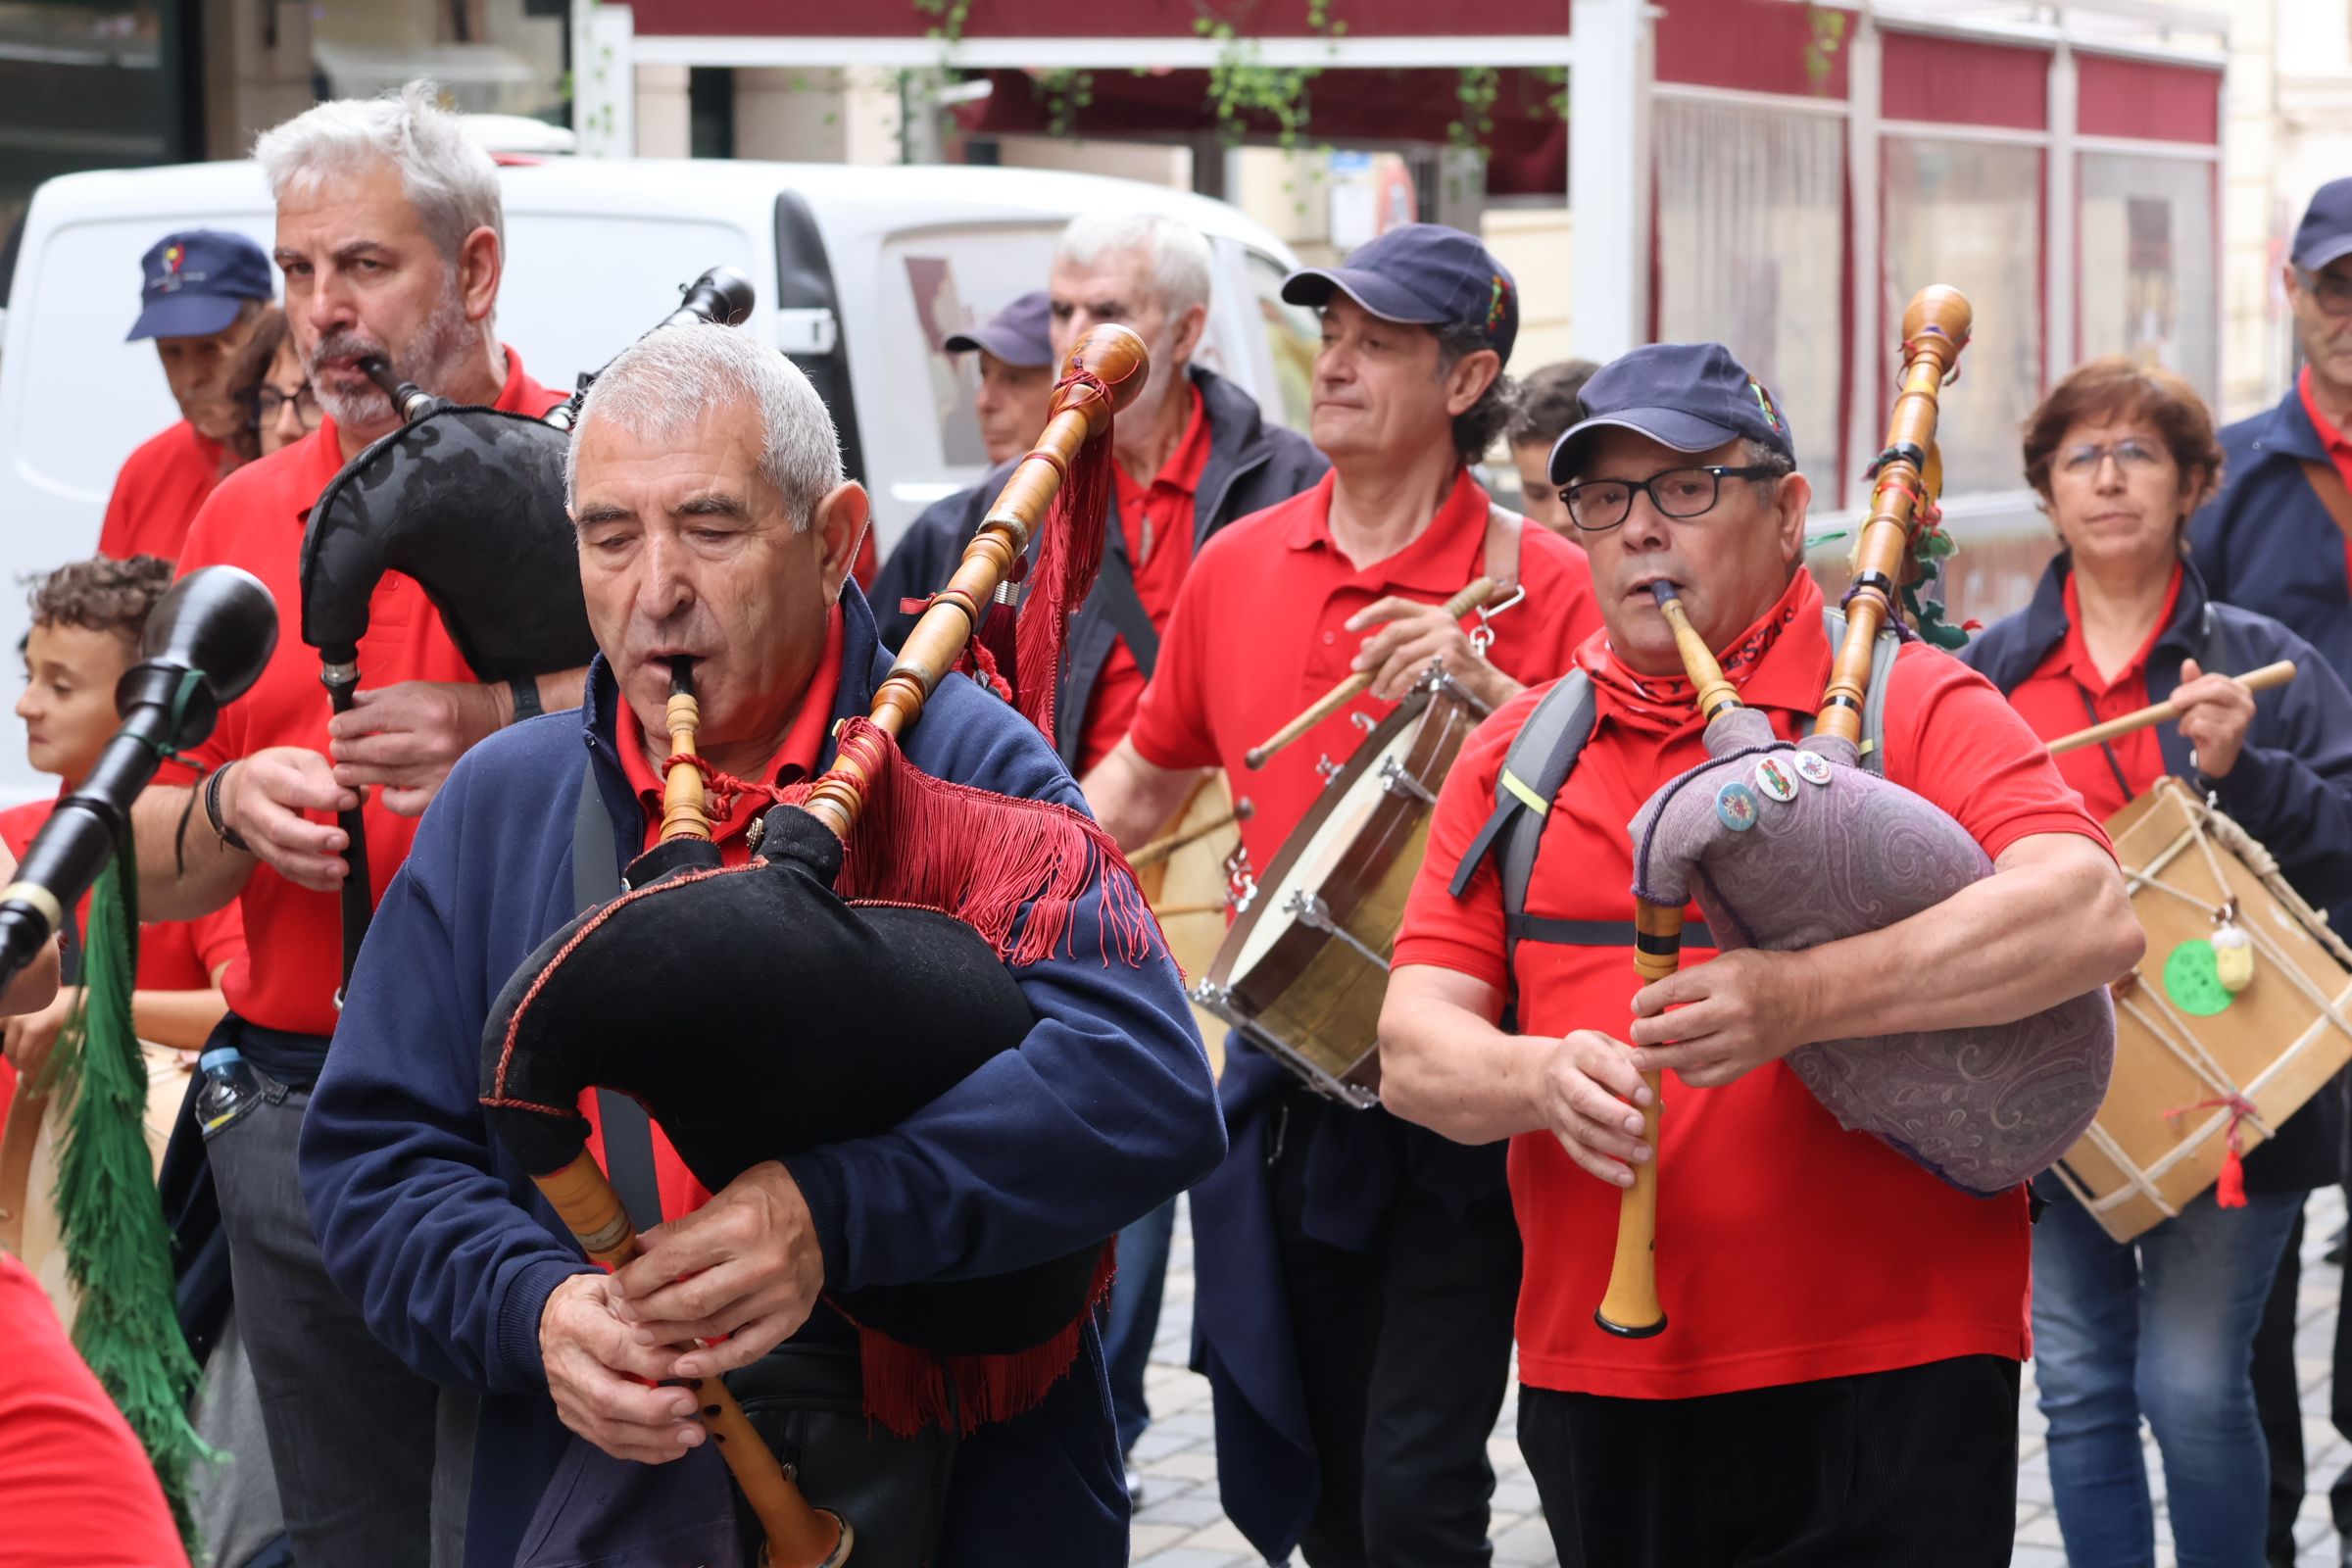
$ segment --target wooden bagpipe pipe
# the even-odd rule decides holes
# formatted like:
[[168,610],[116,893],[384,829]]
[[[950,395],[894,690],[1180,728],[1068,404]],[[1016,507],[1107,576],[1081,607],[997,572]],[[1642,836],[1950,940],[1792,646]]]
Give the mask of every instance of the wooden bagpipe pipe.
[[[363,367],[384,391],[404,423],[355,457],[325,487],[308,517],[299,564],[303,639],[322,658],[321,677],[335,713],[350,710],[361,677],[358,645],[368,629],[371,598],[387,570],[414,578],[430,598],[470,669],[484,683],[528,678],[584,665],[595,651],[580,586],[572,529],[564,506],[564,474],[570,428],[592,377],[546,417],[450,402],[394,377],[382,360],[368,360]],[[343,981],[347,984],[373,908],[363,815],[357,809],[340,814],[348,872],[342,888]],[[734,269],[713,267],[684,288],[681,305],[653,329],[689,322],[736,325],[753,308],[753,286]]]
[[[1720,948],[1798,951],[1883,928],[1934,906],[1993,871],[1982,848],[1945,811],[1862,766],[1864,704],[1882,632],[1901,633],[1897,600],[1911,566],[1914,533],[1933,506],[1937,401],[1970,332],[1971,308],[1957,291],[1934,286],[1915,296],[1904,318],[1900,386],[1868,517],[1856,543],[1846,620],[1813,734],[1792,745],[1776,737],[1765,714],[1745,708],[1666,584],[1656,591],[1696,692],[1710,760],[1663,785],[1633,821],[1638,969],[1645,985],[1674,972],[1685,906],[1695,899]],[[2114,1061],[2115,1015],[2103,987],[2017,1022],[1980,1028],[1870,1035],[1865,1018],[1852,1039],[1807,1044],[1787,1055],[1788,1066],[1846,1130],[1867,1132],[1949,1183],[1983,1195],[2013,1187],[2056,1161],[2097,1114]],[[1656,1158],[1639,1165],[1623,1200],[1612,1280],[1596,1317],[1604,1329],[1633,1338],[1657,1333],[1666,1325],[1654,1279],[1656,1189],[1663,1176]],[[1646,1140],[1655,1148],[1660,1087],[1653,1075]]]
[[[492,1005],[482,1041],[482,1100],[490,1122],[593,1257],[619,1263],[636,1245],[624,1208],[587,1149],[590,1130],[578,1107],[591,1087],[625,1093],[641,1102],[698,1179],[713,1192],[749,1169],[823,1145],[883,1134],[1026,1038],[1034,1018],[1010,968],[1065,946],[1077,900],[1101,887],[1105,950],[1141,963],[1152,950],[1149,912],[1109,841],[1082,813],[934,780],[915,771],[897,745],[963,656],[973,626],[1041,528],[1040,572],[1067,560],[1071,533],[1101,534],[1102,514],[1076,515],[1084,465],[1107,462],[1110,416],[1143,387],[1148,368],[1141,339],[1106,324],[1076,345],[1040,443],[1015,468],[947,586],[933,597],[863,717],[841,725],[831,768],[764,813],[754,858],[725,867],[706,826],[705,788],[737,789],[696,757],[691,668],[673,665],[662,842],[627,868],[620,897],[576,918],[527,958]],[[1072,1363],[1086,1317],[1107,1285],[1107,1250],[1093,1246],[1004,1275],[827,1291],[827,1302],[858,1331],[866,1415],[903,1436],[929,1425],[964,1430],[1030,1409]],[[705,1412],[768,1539],[767,1559],[779,1566],[838,1561],[850,1532],[782,1474],[717,1380],[704,1380]],[[1072,583],[1060,606],[1082,603],[1086,585]]]

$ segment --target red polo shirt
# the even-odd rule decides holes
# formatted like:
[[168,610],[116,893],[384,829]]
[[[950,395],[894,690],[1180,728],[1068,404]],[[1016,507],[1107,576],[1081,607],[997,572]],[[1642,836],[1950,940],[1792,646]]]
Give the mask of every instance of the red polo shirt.
[[[1193,556],[1196,527],[1195,497],[1209,455],[1210,433],[1200,393],[1190,385],[1191,414],[1181,440],[1149,487],[1140,484],[1114,462],[1112,466],[1120,523],[1139,600],[1155,629],[1164,634]],[[1080,734],[1079,776],[1110,753],[1132,728],[1146,679],[1123,638],[1115,641],[1092,690]]]
[[184,418],[137,447],[119,472],[103,520],[97,554],[119,560],[142,554],[176,560],[197,512],[222,479],[225,449],[198,433]]
[[[1349,632],[1345,621],[1385,596],[1441,604],[1483,573],[1490,500],[1464,468],[1424,533],[1396,555],[1358,569],[1335,544],[1327,521],[1336,479],[1328,472],[1316,487],[1223,528],[1206,543],[1187,574],[1163,641],[1156,676],[1143,694],[1132,736],[1144,760],[1163,768],[1225,767],[1235,796],[1254,803],[1241,833],[1252,866],[1262,875],[1323,786],[1316,760],[1346,760],[1364,737],[1351,712],[1379,720],[1395,707],[1363,695],[1253,772],[1243,757],[1351,673],[1350,662],[1373,631]],[[1537,526],[1522,528],[1520,571],[1527,597],[1491,622],[1496,636],[1488,658],[1522,683],[1545,682],[1565,670],[1578,643],[1600,623],[1585,551]]]
[[[2305,410],[2330,461],[2348,488],[2352,488],[2352,441],[2323,414],[2313,394],[2311,372],[2307,365],[2298,373],[2297,386]],[[2345,543],[2347,575],[2352,577],[2352,536],[2347,536]]]
[[[2076,578],[2070,572],[2064,588],[2064,606],[2069,627],[2066,637],[2010,695],[2011,703],[2034,733],[2046,742],[2144,708],[2150,703],[2145,667],[2157,641],[2176,613],[2182,576],[2181,566],[2176,564],[2162,610],[2142,646],[2111,678],[2100,673],[2082,637]],[[2155,727],[2147,727],[2098,746],[2076,749],[2053,760],[2067,783],[2082,797],[2086,811],[2104,823],[2167,772]]]
[[6,1346],[8,1373],[0,1379],[0,1566],[16,1568],[71,1563],[90,1568],[171,1568],[188,1563],[153,1467],[138,1440],[69,1341],[38,1282],[16,1258],[0,1253],[0,1346]]
[[[241,915],[233,903],[220,910],[185,921],[141,921],[135,987],[140,990],[198,991],[214,989],[213,974],[225,966],[232,974],[243,967],[247,956]],[[56,798],[23,804],[0,811],[0,839],[20,862],[34,836],[55,811]],[[90,896],[85,894],[75,912],[76,930],[87,932]]]
[[[270,747],[292,746],[326,755],[331,709],[319,682],[319,655],[302,641],[299,557],[307,513],[343,465],[336,422],[329,416],[316,431],[230,475],[200,511],[179,558],[182,574],[215,563],[238,565],[259,577],[277,603],[280,624],[277,646],[256,686],[224,710],[211,739],[181,760],[165,761],[157,777],[183,786],[221,763]],[[303,890],[266,866],[256,866],[240,898],[248,942],[263,960],[231,972],[226,988],[229,1004],[241,1017],[268,1028],[324,1036],[336,1026],[333,999],[342,966],[338,896]],[[475,679],[419,584],[395,571],[384,576],[370,599],[369,629],[358,647],[362,682],[372,690],[411,680],[470,684]],[[371,791],[363,808],[372,891],[379,900],[410,850],[418,819],[393,814]],[[508,375],[495,407],[539,416],[564,399],[529,378],[517,354],[508,348]]]
[[[841,610],[837,604],[830,612],[824,654],[782,742],[760,777],[768,782],[786,786],[813,774],[822,756],[837,700],[843,661]],[[646,754],[644,729],[630,704],[619,702],[615,741],[625,775],[645,813],[644,849],[650,851],[659,845],[663,782]],[[658,1123],[652,1129],[657,1183],[664,1219],[676,1219],[699,1208],[711,1195],[691,1174]],[[748,829],[772,804],[762,796],[747,793],[734,796],[711,825],[724,864],[744,864],[749,858]],[[592,1126],[590,1149],[601,1167],[606,1162],[598,1097],[592,1090],[581,1097],[580,1109]],[[658,748],[666,756],[666,736]]]
[[[1660,1160],[1657,1274],[1670,1331],[1646,1341],[1617,1340],[1595,1326],[1618,1230],[1619,1192],[1578,1169],[1548,1131],[1512,1141],[1509,1177],[1527,1256],[1517,1321],[1521,1379],[1534,1387],[1629,1397],[1678,1398],[1902,1367],[1968,1353],[2026,1354],[2029,1226],[2023,1191],[1982,1200],[1947,1185],[1868,1136],[1847,1133],[1778,1061],[1722,1088],[1696,1091],[1667,1078]],[[1955,816],[1991,856],[2028,835],[2066,831],[2106,843],[2031,732],[1988,682],[1947,656],[1915,643],[1901,650],[1886,702],[1887,774]],[[1547,819],[1526,912],[1538,918],[1628,922],[1632,913],[1629,822],[1658,786],[1707,759],[1686,682],[1662,717],[1647,717],[1599,680],[1596,727]],[[1456,902],[1446,882],[1493,808],[1502,756],[1542,694],[1531,690],[1474,734],[1445,782],[1394,961],[1446,967],[1499,987],[1504,983],[1502,900],[1491,858]],[[1527,944],[1518,949],[1520,1018],[1531,1036],[1592,1027],[1624,1038],[1637,982],[1630,948]],[[1819,704],[1831,663],[1818,588],[1801,572],[1760,626],[1779,621],[1778,638],[1744,676],[1740,695],[1786,738]],[[1604,632],[1579,650],[1580,664],[1601,670],[1613,665]],[[1711,956],[1686,946],[1685,968]]]

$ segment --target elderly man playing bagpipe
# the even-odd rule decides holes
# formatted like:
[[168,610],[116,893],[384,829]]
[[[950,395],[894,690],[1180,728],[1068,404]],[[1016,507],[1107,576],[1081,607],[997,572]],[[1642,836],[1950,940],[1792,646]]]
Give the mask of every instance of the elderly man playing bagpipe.
[[[1606,629],[1584,645],[1571,675],[1506,705],[1470,740],[1441,795],[1382,1018],[1383,1084],[1396,1112],[1468,1144],[1511,1137],[1510,1180],[1527,1252],[1519,1309],[1520,1437],[1566,1564],[2005,1564],[2011,1553],[2020,1358],[2027,1352],[2028,1196],[2014,1173],[1991,1197],[1965,1190],[1838,1123],[1785,1058],[1796,1048],[1878,1033],[2005,1024],[2076,1000],[2128,969],[2141,943],[2105,839],[2024,724],[1981,677],[1919,642],[1902,643],[1866,727],[1882,744],[1836,766],[1820,752],[1778,745],[1809,730],[1838,640],[1803,558],[1809,491],[1776,404],[1719,344],[1640,348],[1596,373],[1550,467],[1592,561]],[[1912,919],[1803,951],[1730,950],[1644,987],[1634,971],[1681,917],[1684,898],[1636,904],[1633,821],[1664,838],[1654,792],[1706,760],[1698,699],[1714,712],[1725,683],[1755,728],[1690,804],[1730,840],[1769,842],[1876,752],[1887,782],[1919,792],[1981,847],[1991,873]],[[1622,1200],[1646,1166],[1655,1202],[1653,1311],[1628,1315],[1611,1286]],[[1588,699],[1559,728],[1574,742],[1560,785],[1513,744],[1559,691]],[[1530,796],[1536,858],[1507,901],[1491,831]],[[1781,916],[1827,891],[1800,866],[1786,866],[1743,914]],[[1656,584],[1662,582],[1722,668],[1695,692]],[[1691,882],[1702,906],[1723,888],[1710,861]]]
[[[776,1453],[813,1502],[849,1517],[859,1562],[1119,1564],[1129,1520],[1092,1307],[1107,1281],[1105,1239],[1212,1168],[1225,1147],[1205,1054],[1133,886],[1045,738],[1015,710],[956,674],[940,678],[891,775],[898,793],[859,820],[840,886],[868,903],[747,918],[697,914],[697,899],[794,876],[810,841],[842,848],[813,815],[839,762],[879,778],[868,711],[893,663],[848,572],[869,514],[820,400],[787,360],[721,326],[670,326],[651,334],[608,367],[584,404],[571,452],[570,505],[597,658],[583,710],[518,726],[470,753],[450,776],[378,911],[303,1140],[304,1178],[328,1266],[389,1347],[433,1379],[481,1392],[466,1562],[574,1562],[582,1543],[666,1542],[678,1561],[736,1561],[698,1531],[732,1517],[707,1427],[713,1389],[666,1383],[749,1367],[792,1410]],[[506,1110],[567,1118],[574,1090],[535,1105],[517,1063],[551,1000],[571,982],[617,986],[645,1019],[620,1026],[662,1084],[639,1089],[655,1124],[612,1089],[576,1092],[646,1250],[611,1276],[586,1260],[503,1141]],[[1012,1047],[901,1116],[843,1112],[831,1134],[715,1178],[701,1149],[790,1121],[821,1079],[869,1073],[881,1097],[920,1056],[985,1025],[971,1010],[910,1013],[961,943],[1029,1014]],[[1061,1309],[1055,1350],[927,1354],[876,1335],[911,1296],[1023,1271],[1067,1254],[1090,1291]],[[702,868],[665,883],[632,861],[663,833],[673,792],[700,769],[710,778]],[[610,927],[643,935],[631,961],[565,969],[564,956]],[[763,1093],[759,1075],[842,1016],[849,1036]],[[879,952],[858,922],[904,917],[934,923]],[[754,987],[747,1012],[715,1019],[693,991]],[[792,944],[838,937],[842,962],[810,964]],[[489,1094],[482,1044],[489,1019],[507,1030]],[[701,721],[666,775],[682,705]],[[768,803],[822,773],[803,811]],[[533,956],[581,907],[609,901],[596,916]],[[683,1131],[682,1098],[702,1102],[701,1144]],[[701,979],[674,989],[657,966],[675,959]],[[904,866],[934,875],[928,892],[890,881]],[[877,833],[875,812],[896,808],[901,830]],[[611,1021],[576,1015],[557,1035]]]

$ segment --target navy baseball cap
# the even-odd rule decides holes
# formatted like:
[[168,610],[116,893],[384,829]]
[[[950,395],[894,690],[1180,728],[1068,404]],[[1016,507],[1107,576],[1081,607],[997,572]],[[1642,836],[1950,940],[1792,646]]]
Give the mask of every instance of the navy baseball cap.
[[125,341],[171,336],[202,336],[221,331],[235,321],[244,301],[270,301],[275,295],[270,260],[257,244],[241,235],[212,230],[196,230],[171,234],[156,243],[142,258],[143,307]]
[[1587,416],[1563,434],[1551,453],[1547,472],[1552,484],[1564,486],[1576,479],[1582,458],[1596,432],[1613,427],[1632,429],[1676,451],[1698,454],[1744,437],[1794,462],[1794,449],[1788,423],[1771,394],[1719,343],[1651,345],[1638,348],[1607,364],[1591,377],[1580,396]]
[[952,355],[981,350],[1005,363],[1018,368],[1046,367],[1054,362],[1050,333],[1051,303],[1047,290],[1037,290],[1020,296],[984,325],[946,337],[944,347]]
[[2328,182],[2314,195],[2297,228],[2291,255],[2295,266],[2313,273],[2347,254],[2352,254],[2352,176]]
[[1447,225],[1416,222],[1393,228],[1358,247],[1340,268],[1302,270],[1288,275],[1280,292],[1284,302],[1312,308],[1323,306],[1337,289],[1376,317],[1393,321],[1436,327],[1462,325],[1481,327],[1491,346],[1507,366],[1520,318],[1515,283],[1510,273],[1476,237]]

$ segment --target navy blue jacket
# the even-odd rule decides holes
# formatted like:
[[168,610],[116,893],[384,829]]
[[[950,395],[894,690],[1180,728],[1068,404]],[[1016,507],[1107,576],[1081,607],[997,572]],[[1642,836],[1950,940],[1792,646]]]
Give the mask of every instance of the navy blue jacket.
[[2329,461],[2297,389],[2291,388],[2276,409],[2230,425],[2222,432],[2226,488],[2191,519],[2191,558],[2212,595],[2228,605],[2255,605],[2315,648],[2342,680],[2352,684],[2352,582],[2347,581],[2345,538],[2310,485],[2301,464]]
[[[2190,747],[2176,724],[2161,725],[2156,733],[2167,771],[2207,793],[2273,855],[2291,886],[2315,907],[2338,906],[2330,921],[2340,932],[2352,907],[2352,693],[2304,639],[2275,619],[2215,600],[2193,566],[2185,570],[2173,618],[2160,634],[2145,670],[2150,703],[2164,702],[2180,685],[2182,661],[2194,657],[2209,672],[2241,673],[2286,659],[2298,663],[2297,680],[2256,696],[2256,713],[2239,757],[2227,776],[2209,780],[2191,764]],[[2344,1179],[2345,1083],[2339,1076],[2245,1161],[2249,1192],[2306,1191]],[[1969,644],[1960,656],[2006,694],[2015,690],[2069,634],[2063,591],[2071,562],[2063,553],[2046,570],[2028,609],[1998,622]]]
[[[536,1333],[547,1297],[565,1278],[591,1268],[512,1155],[493,1144],[477,1102],[481,1034],[490,1002],[527,955],[574,914],[572,846],[582,765],[592,766],[611,818],[616,869],[641,850],[645,824],[613,746],[617,689],[601,658],[591,666],[588,706],[509,728],[467,753],[448,778],[375,916],[301,1140],[302,1182],[328,1271],[382,1342],[423,1377],[481,1395],[466,1552],[468,1568],[507,1568],[567,1439],[547,1392]],[[828,1287],[996,1273],[1104,1240],[1215,1167],[1226,1147],[1212,1078],[1173,963],[1161,954],[1141,970],[1098,957],[1099,893],[1075,908],[1070,953],[1015,972],[1038,1022],[1019,1051],[1004,1053],[887,1135],[818,1147],[787,1162],[816,1219]],[[1129,1511],[1099,1342],[1090,1325],[1078,1363],[1035,1410],[967,1439],[957,1452],[941,1565],[1124,1564]],[[958,676],[942,682],[906,749],[932,775],[1084,810],[1083,799],[1047,744],[1016,712]],[[862,714],[890,664],[856,588],[844,591],[844,664],[836,714]]]
[[[1210,446],[1195,497],[1195,552],[1223,525],[1309,489],[1320,479],[1330,464],[1304,437],[1285,427],[1267,423],[1250,394],[1197,365],[1189,372],[1201,397]],[[899,540],[877,577],[872,596],[885,644],[896,647],[915,622],[899,609],[903,599],[925,597],[943,586],[1015,465],[1009,461],[993,468],[978,485],[945,498],[924,511]],[[1099,585],[1070,622],[1065,643],[1066,664],[1056,696],[1056,746],[1075,766],[1085,710],[1119,634],[1105,606],[1106,590]],[[1106,518],[1108,553],[1124,561],[1126,549],[1114,489]]]

